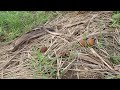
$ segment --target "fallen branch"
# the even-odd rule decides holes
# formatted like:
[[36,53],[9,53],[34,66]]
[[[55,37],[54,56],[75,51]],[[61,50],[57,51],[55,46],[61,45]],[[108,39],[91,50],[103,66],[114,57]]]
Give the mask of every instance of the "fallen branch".
[[90,48],[90,49],[94,55],[98,57],[107,67],[108,65],[108,68],[112,70],[113,72],[114,70],[111,66],[106,63],[104,59],[100,56],[99,57],[99,53],[98,55],[93,48]]
[[83,22],[78,22],[73,24],[69,24],[63,27],[65,28],[69,28],[75,26],[86,23],[88,21],[81,21]]

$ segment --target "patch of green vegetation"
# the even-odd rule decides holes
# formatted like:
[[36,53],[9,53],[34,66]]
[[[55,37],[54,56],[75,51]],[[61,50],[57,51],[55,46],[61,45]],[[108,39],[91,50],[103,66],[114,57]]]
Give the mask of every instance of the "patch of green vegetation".
[[54,17],[56,14],[57,16],[57,14],[51,11],[52,12],[41,11],[37,11],[31,12],[33,11],[29,12],[31,11],[0,11],[0,36],[3,35],[5,36],[5,40],[8,41],[12,40],[19,36],[20,36],[24,33],[31,30],[32,28],[45,23],[47,21]]
[[106,79],[120,79],[120,75],[113,75],[109,76],[106,76],[105,80]]
[[86,40],[87,40],[87,34],[85,34],[87,33],[83,34],[83,39]]
[[52,78],[56,76],[56,70],[53,65],[55,61],[56,60],[51,60],[43,55],[39,50],[40,49],[35,48],[37,49],[34,49],[36,52],[37,59],[36,59],[32,57],[31,63],[32,69],[36,72],[34,74],[36,75],[34,75],[36,79],[38,76],[42,79],[47,79]]
[[112,17],[112,25],[110,26],[115,27],[120,27],[120,11],[114,11]]
[[104,36],[101,32],[102,30],[103,32],[104,26],[104,22],[103,24],[102,18],[101,20],[98,25],[99,25],[100,30],[99,28],[100,36],[98,40],[98,46],[101,50],[102,47],[103,49],[105,45]]
[[99,39],[98,46],[100,49],[105,48],[105,44],[104,46],[105,42],[103,37],[100,37]]
[[111,59],[112,63],[116,64],[120,64],[120,56],[114,55],[112,56],[110,56],[110,61]]

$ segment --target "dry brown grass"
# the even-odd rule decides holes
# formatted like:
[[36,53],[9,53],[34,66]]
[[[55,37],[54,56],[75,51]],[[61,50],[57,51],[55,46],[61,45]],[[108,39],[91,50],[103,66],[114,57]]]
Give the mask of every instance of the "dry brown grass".
[[[110,58],[115,52],[115,55],[120,56],[120,52],[119,39],[120,30],[117,28],[113,28],[109,27],[109,26],[111,22],[111,18],[112,12],[110,11],[95,11],[97,12],[89,11],[91,12],[86,12],[82,13],[78,12],[71,12],[64,15],[60,14],[57,18],[51,21],[48,22],[43,26],[55,28],[56,32],[57,33],[52,33],[46,36],[41,37],[31,42],[27,45],[20,51],[19,50],[15,52],[11,53],[9,53],[5,51],[11,47],[10,45],[3,46],[5,47],[0,47],[0,67],[2,68],[7,62],[11,60],[11,62],[6,68],[1,70],[0,78],[24,78],[28,79],[30,78],[34,78],[34,74],[37,69],[32,69],[31,66],[31,58],[34,58],[37,62],[38,58],[36,54],[36,53],[33,49],[33,47],[42,48],[40,47],[45,46],[49,47],[47,51],[44,55],[47,59],[51,61],[53,60],[53,65],[52,63],[51,67],[57,70],[54,72],[54,76],[48,74],[50,73],[44,73],[47,74],[49,78],[53,79],[54,78],[62,79],[66,78],[85,79],[83,78],[89,79],[93,78],[94,79],[102,79],[106,77],[107,76],[119,75],[120,73],[120,68],[119,64],[117,65],[111,62]],[[95,45],[90,47],[82,47],[79,42],[83,37],[86,33],[86,37],[90,37],[95,38]],[[66,51],[66,50],[70,53],[68,57],[61,58],[58,53],[62,51]],[[40,72],[37,76],[37,78],[42,78],[42,76]],[[44,66],[45,69],[48,66]]]

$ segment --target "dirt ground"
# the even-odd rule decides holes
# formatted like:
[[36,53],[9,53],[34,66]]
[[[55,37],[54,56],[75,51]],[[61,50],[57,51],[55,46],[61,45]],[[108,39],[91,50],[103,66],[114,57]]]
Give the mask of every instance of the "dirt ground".
[[[42,48],[40,47],[45,46],[49,47],[47,51],[44,55],[50,58],[50,59],[54,58],[56,63],[54,64],[54,68],[56,68],[56,73],[55,77],[48,77],[51,79],[57,78],[64,79],[105,79],[106,77],[110,77],[115,76],[120,74],[120,66],[119,64],[115,64],[111,61],[111,57],[114,52],[114,55],[120,56],[120,52],[119,37],[120,31],[118,28],[114,28],[110,27],[111,21],[112,11],[89,11],[85,12],[69,12],[63,15],[62,14],[60,15],[55,19],[46,23],[44,26],[47,27],[53,28],[57,31],[55,32],[62,34],[62,35],[49,34],[36,39],[31,41],[29,44],[25,45],[18,50],[14,52],[7,52],[12,46],[12,44],[2,45],[0,45],[0,78],[3,79],[33,79],[34,77],[34,69],[33,71],[30,65],[31,61],[31,57],[38,58],[33,50],[33,47],[37,47]],[[82,39],[85,34],[87,38],[91,37],[95,39],[95,41],[94,45],[88,47],[84,47],[79,44],[80,40]],[[62,59],[57,57],[56,52],[59,52],[67,50],[70,52],[70,56]],[[8,64],[6,68],[1,68],[9,61],[10,61],[9,66]],[[55,54],[57,58],[56,60],[53,56]],[[61,71],[65,74],[61,76]],[[41,76],[36,77],[41,79]],[[99,36],[102,35],[102,37]]]

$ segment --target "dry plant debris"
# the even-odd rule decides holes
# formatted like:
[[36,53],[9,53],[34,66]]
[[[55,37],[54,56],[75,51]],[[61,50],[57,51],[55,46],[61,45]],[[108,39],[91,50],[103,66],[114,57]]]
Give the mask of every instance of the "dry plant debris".
[[[45,35],[34,40],[23,48],[15,52],[6,52],[11,46],[12,45],[7,45],[3,47],[0,47],[0,78],[24,78],[28,79],[30,78],[34,78],[36,69],[33,70],[31,67],[31,59],[32,59],[37,63],[38,58],[34,49],[32,48],[36,47],[40,48],[44,46],[48,47],[47,51],[43,54],[42,55],[47,58],[47,61],[43,63],[45,65],[43,68],[43,72],[41,70],[37,76],[37,78],[43,78],[41,74],[45,72],[47,72],[43,74],[47,75],[47,77],[51,79],[55,78],[62,79],[74,79],[72,78],[79,79],[103,79],[107,76],[119,75],[120,73],[120,65],[118,64],[119,65],[114,64],[111,60],[111,56],[120,56],[120,47],[119,38],[120,32],[119,28],[113,28],[109,26],[111,22],[111,18],[112,12],[110,11],[94,11],[82,12],[81,14],[80,10],[77,14],[77,12],[70,12],[63,15],[61,14],[55,19],[51,21],[46,23],[44,26],[53,28],[57,32],[53,33],[49,33],[48,35]],[[89,39],[87,41],[90,46],[82,47],[80,44],[81,39],[82,41],[81,45],[85,46],[85,44],[83,41],[84,37]],[[53,63],[51,65],[52,69],[48,70],[47,65],[49,66],[47,62],[48,61]],[[53,77],[52,75],[52,71],[55,70]],[[6,64],[10,61],[12,62],[7,65],[6,67]],[[93,38],[95,39],[90,39]]]

